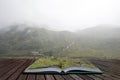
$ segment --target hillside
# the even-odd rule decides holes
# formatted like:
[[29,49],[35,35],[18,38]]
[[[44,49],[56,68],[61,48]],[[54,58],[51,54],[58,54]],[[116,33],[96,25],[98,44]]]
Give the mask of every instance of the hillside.
[[[120,57],[119,55],[120,53],[120,35],[119,37],[120,33],[120,28],[117,26],[110,26],[106,25],[108,26],[101,25],[103,26],[98,26],[90,28],[85,29],[76,33],[77,35],[76,44],[77,42],[79,47],[80,46],[81,52],[81,54],[82,52],[84,56],[84,53],[89,54],[89,56],[92,56],[92,54],[97,56],[104,57]],[[79,50],[78,53],[79,55]]]
[[11,25],[11,26],[0,29],[0,55],[16,55],[18,56],[23,55],[21,56],[27,55],[25,56],[33,55],[31,52],[35,51],[45,56],[62,56],[87,57],[103,57],[116,58],[120,57],[119,54],[120,50],[120,29],[119,27],[111,26],[103,26],[103,25],[99,27],[98,26],[82,30],[81,30],[77,32],[61,31],[54,31],[46,29],[41,27],[41,28],[34,27],[32,24],[32,26],[23,24],[18,24],[20,25]]
[[[43,53],[43,52],[49,55],[54,52],[58,50],[59,51],[63,49],[66,45],[70,44],[71,41],[73,36],[71,35],[73,34],[67,31],[55,32],[57,31],[51,31],[43,28],[39,28],[29,27],[25,25],[12,25],[14,26],[7,27],[3,29],[1,29],[0,34],[0,53],[3,54],[7,54],[5,53],[11,54],[8,52],[18,51],[16,52],[21,51],[24,51],[28,53],[32,51],[38,51]],[[11,55],[13,54],[12,52]],[[18,53],[14,53],[16,54]]]

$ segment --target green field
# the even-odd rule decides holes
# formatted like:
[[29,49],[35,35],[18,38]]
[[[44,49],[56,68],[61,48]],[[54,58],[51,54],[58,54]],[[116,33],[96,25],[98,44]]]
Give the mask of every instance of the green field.
[[76,59],[68,58],[64,57],[66,58],[41,58],[35,61],[29,68],[33,69],[34,68],[47,67],[53,66],[57,66],[61,68],[62,69],[64,69],[71,66],[80,66],[93,68],[96,67],[87,60],[85,59]]

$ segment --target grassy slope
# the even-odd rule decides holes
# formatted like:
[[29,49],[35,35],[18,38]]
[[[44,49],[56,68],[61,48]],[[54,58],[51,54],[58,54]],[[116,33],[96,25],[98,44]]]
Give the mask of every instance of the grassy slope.
[[35,68],[44,67],[57,66],[61,68],[62,69],[64,69],[71,66],[82,66],[86,67],[95,68],[95,66],[91,64],[88,60],[84,59],[77,59],[63,58],[41,58],[37,60],[33,63],[35,64],[33,64],[28,68]]

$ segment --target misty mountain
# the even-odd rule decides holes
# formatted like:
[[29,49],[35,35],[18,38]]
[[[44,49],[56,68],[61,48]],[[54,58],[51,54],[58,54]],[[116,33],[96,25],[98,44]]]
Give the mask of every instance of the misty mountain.
[[53,49],[57,50],[57,49],[61,50],[66,46],[72,41],[72,33],[71,33],[67,31],[63,31],[59,32],[55,31],[51,31],[44,28],[30,27],[29,27],[25,25],[12,25],[14,26],[7,27],[0,30],[0,52],[3,53],[9,52],[12,51],[26,50],[31,51],[37,51],[35,50],[43,52],[51,51],[49,52],[53,51],[54,53]]
[[105,38],[112,37],[110,38],[115,37],[117,36],[117,38],[119,33],[120,35],[120,27],[116,26],[112,26],[108,25],[110,26],[106,25],[102,25],[98,26],[90,28],[85,29],[81,31],[80,32],[81,35],[86,36],[99,37],[97,38],[102,37],[102,38],[105,37],[103,38],[107,37]]
[[42,28],[35,27],[32,25],[18,24],[20,25],[13,25],[0,29],[0,54],[5,54],[14,55],[12,54],[19,55],[23,55],[25,54],[30,55],[32,51],[37,51],[42,54],[44,54],[50,56],[89,56],[99,56],[103,57],[107,56],[112,57],[110,56],[118,55],[120,50],[120,29],[119,27],[111,26],[98,26],[81,30],[77,32],[61,31],[54,31],[46,29],[41,27]]
[[85,45],[89,46],[86,44],[91,44],[91,45],[96,47],[97,48],[96,46],[98,46],[102,48],[106,48],[107,49],[108,47],[108,50],[111,46],[111,49],[115,48],[116,49],[120,48],[120,44],[119,46],[120,42],[120,35],[119,37],[120,33],[120,28],[116,26],[99,26],[91,28],[90,28],[83,30],[77,33],[80,35],[78,35],[79,41],[81,44],[80,39],[84,41],[81,43],[85,43]]

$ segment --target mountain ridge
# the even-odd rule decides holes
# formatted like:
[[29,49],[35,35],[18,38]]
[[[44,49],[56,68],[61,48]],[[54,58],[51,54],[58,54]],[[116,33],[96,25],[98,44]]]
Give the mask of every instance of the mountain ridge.
[[[24,55],[24,54],[28,55],[32,55],[31,52],[33,51],[37,51],[41,54],[43,54],[49,56],[89,56],[87,55],[92,56],[101,55],[101,57],[110,57],[114,56],[115,57],[119,54],[120,44],[120,28],[118,27],[114,27],[110,29],[111,28],[105,27],[101,27],[101,30],[100,27],[95,27],[83,30],[78,32],[60,31],[54,31],[43,28],[31,27],[25,25],[25,27],[23,26],[22,28],[20,25],[16,25],[7,28],[3,30],[4,29],[0,29],[0,54],[5,54],[14,55],[12,54],[19,55]],[[25,51],[20,53],[19,53],[20,51]],[[14,54],[13,51],[16,51]]]

